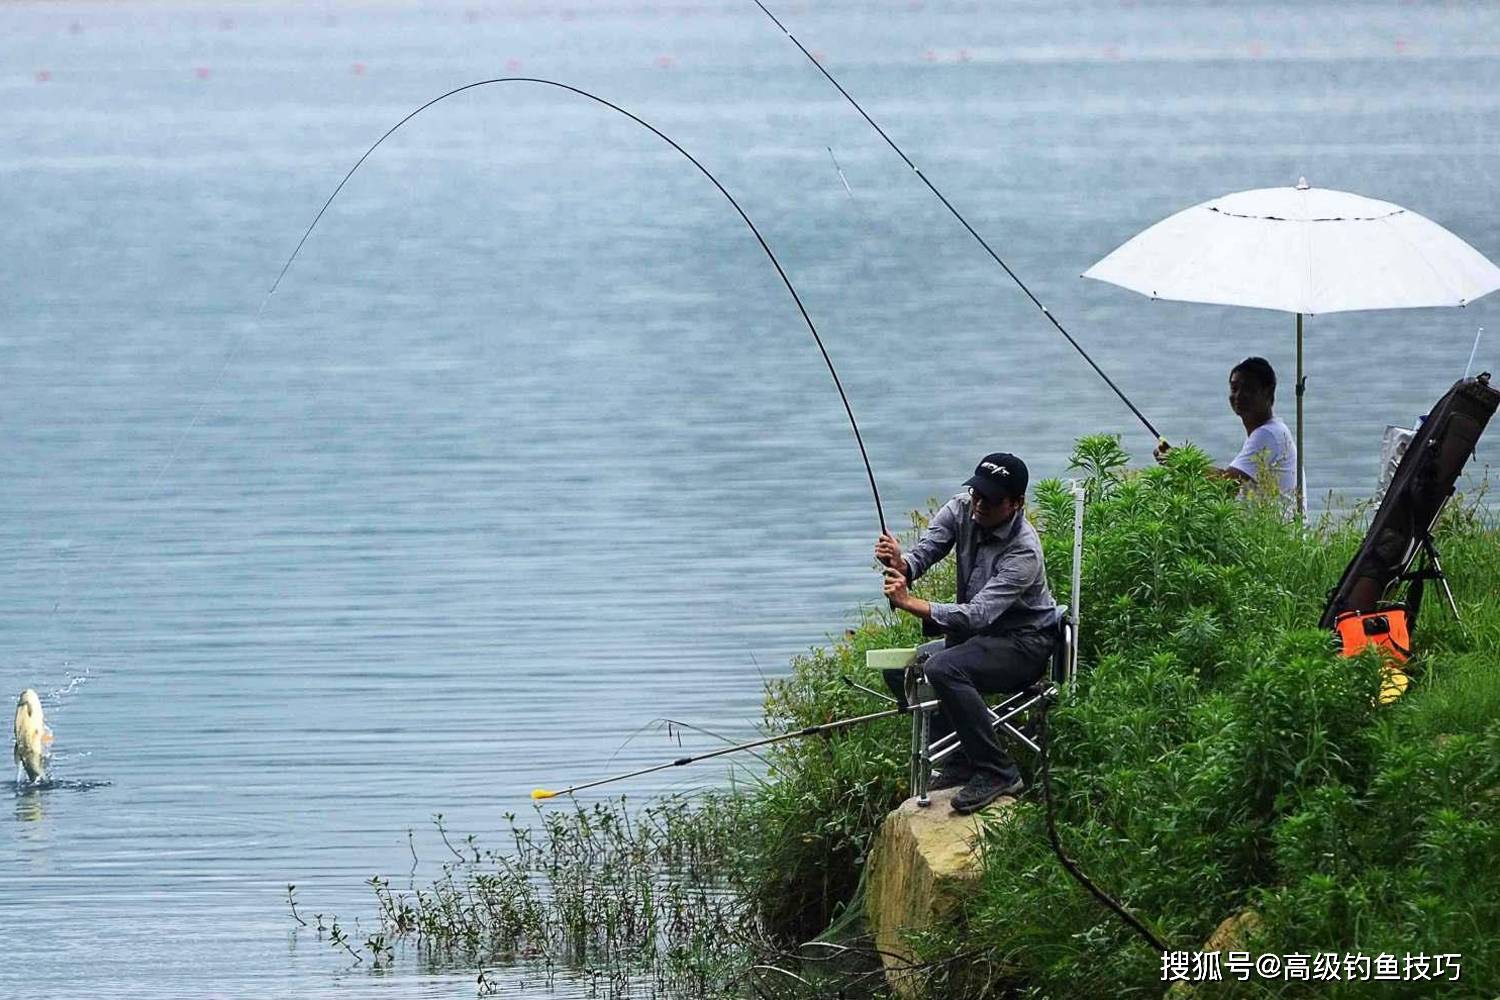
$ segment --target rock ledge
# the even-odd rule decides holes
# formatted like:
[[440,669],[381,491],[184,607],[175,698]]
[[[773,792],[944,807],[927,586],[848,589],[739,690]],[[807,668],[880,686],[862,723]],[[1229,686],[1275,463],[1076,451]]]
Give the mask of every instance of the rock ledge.
[[949,915],[959,904],[967,888],[979,873],[977,845],[982,818],[991,823],[1010,809],[1015,799],[1001,798],[976,815],[962,816],[950,810],[955,788],[931,793],[931,807],[919,808],[913,796],[886,817],[876,835],[867,865],[866,890],[866,918],[882,956],[888,984],[903,997],[921,993],[921,973],[910,969],[916,958],[904,940],[904,932],[923,930]]

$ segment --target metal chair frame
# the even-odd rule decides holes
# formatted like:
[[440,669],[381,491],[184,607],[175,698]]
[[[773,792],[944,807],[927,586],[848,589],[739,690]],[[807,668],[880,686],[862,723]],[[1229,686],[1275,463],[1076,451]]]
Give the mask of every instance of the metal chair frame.
[[[1083,552],[1083,521],[1086,503],[1085,483],[1075,480],[1070,483],[1074,501],[1074,528],[1071,583],[1071,615],[1068,605],[1059,605],[1058,642],[1050,658],[1048,675],[1018,692],[1008,695],[989,709],[991,723],[999,735],[1040,754],[1040,745],[1014,720],[1039,705],[1057,698],[1061,686],[1071,685],[1076,677],[1080,620],[1081,567]],[[900,712],[910,714],[912,722],[909,779],[918,806],[930,806],[929,788],[932,766],[960,748],[957,734],[948,734],[934,743],[931,739],[931,716],[941,705],[924,677],[914,649],[869,650],[866,664],[880,666],[890,696],[844,678],[854,687],[895,704]],[[900,663],[892,662],[892,654],[899,654]]]
[[[1068,618],[1068,606],[1059,606],[1062,618],[1058,625],[1059,639],[1051,657],[1048,675],[1018,692],[1008,695],[989,709],[991,724],[1000,736],[1018,743],[1039,754],[1040,747],[1014,720],[1042,702],[1056,698],[1060,687],[1073,683],[1077,668],[1076,618]],[[907,702],[911,707],[912,727],[910,785],[919,807],[930,806],[929,789],[932,767],[959,749],[957,733],[948,733],[936,741],[931,741],[931,715],[940,707],[935,693],[922,674],[920,663],[913,663],[907,670]]]

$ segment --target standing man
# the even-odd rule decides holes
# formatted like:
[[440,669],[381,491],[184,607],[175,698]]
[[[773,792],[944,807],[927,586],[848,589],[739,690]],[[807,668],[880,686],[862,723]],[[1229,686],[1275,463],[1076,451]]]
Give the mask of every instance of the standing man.
[[[1291,509],[1298,509],[1302,499],[1295,496],[1298,457],[1292,432],[1273,412],[1277,377],[1270,363],[1262,357],[1249,357],[1232,368],[1229,377],[1229,406],[1241,420],[1246,434],[1245,444],[1227,467],[1213,470],[1214,474],[1236,480],[1242,497],[1258,487],[1271,495],[1279,495]],[[1163,461],[1170,447],[1163,441],[1154,452],[1157,462]]]
[[[951,802],[955,812],[972,813],[1000,797],[1020,793],[1025,783],[993,730],[983,694],[1018,692],[1043,675],[1057,639],[1058,610],[1048,590],[1040,540],[1023,512],[1029,474],[1024,462],[1007,452],[986,455],[965,484],[969,488],[948,501],[935,516],[912,552],[904,554],[896,537],[883,533],[875,546],[875,558],[886,567],[884,591],[892,606],[933,624],[946,638],[920,647],[917,657],[942,706],[934,722],[934,736],[956,730],[961,748],[929,786],[934,790],[962,786]],[[957,594],[955,603],[933,603],[909,594],[909,586],[951,551],[957,551]]]

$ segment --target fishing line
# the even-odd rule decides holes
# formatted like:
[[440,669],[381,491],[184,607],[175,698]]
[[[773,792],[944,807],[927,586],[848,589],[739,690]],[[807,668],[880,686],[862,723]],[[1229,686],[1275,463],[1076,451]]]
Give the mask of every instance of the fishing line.
[[[633,730],[604,763],[607,767],[640,735],[649,729],[655,729],[659,732],[665,729],[669,743],[675,738],[678,748],[682,747],[681,729],[707,736],[721,743],[733,745],[731,738],[702,727],[675,719],[659,717]],[[761,754],[751,752],[751,756],[765,764],[773,770],[778,770],[770,760]]]
[[458,87],[426,102],[402,118],[371,145],[349,170],[319,210],[279,272],[266,295],[267,301],[272,296],[323,216],[356,171],[382,143],[406,123],[431,106],[463,92],[487,85],[510,83],[528,83],[557,88],[581,96],[620,114],[647,129],[691,162],[730,203],[749,229],[775,268],[810,332],[834,382],[855,437],[871,489],[882,535],[887,531],[878,489],[862,436],[843,385],[829,354],[803,302],[778,259],[759,230],[738,202],[709,170],[694,156],[655,126],[622,107],[578,87],[544,78],[520,77],[504,77],[477,81]]
[[841,182],[850,198],[854,198],[852,190],[837,159],[830,147],[826,147]]
[[1114,392],[1159,443],[1165,441],[1154,426],[1027,286],[1022,280],[870,115],[760,0],[753,1],[874,129],[1004,271],[1055,328]]
[[[212,381],[195,408],[189,421],[176,436],[166,458],[147,483],[144,493],[146,506],[159,498],[158,490],[163,479],[180,455],[188,438],[201,421],[205,412],[215,396],[227,373],[239,355],[247,334],[257,329],[266,306],[275,289],[274,285],[262,299],[255,315],[247,327],[235,334]],[[99,571],[91,578],[96,581],[102,578],[103,570],[114,564],[125,539],[124,533],[117,533],[105,556],[98,564]],[[67,601],[70,578],[65,569],[58,594],[47,617],[55,616]],[[82,595],[88,592],[86,587],[73,602],[73,608],[52,628],[55,636],[57,628],[71,624],[83,608]],[[67,690],[73,690],[80,675],[69,675]],[[87,679],[90,670],[85,666],[81,679]],[[64,668],[70,662],[65,659]]]
[[1479,326],[1464,373],[1464,379],[1469,378],[1472,368],[1474,359],[1476,355],[1480,340],[1484,331],[1484,327]]
[[[533,789],[531,796],[534,801],[570,795],[576,792],[637,777],[675,767],[679,767],[737,752],[747,751],[789,740],[827,734],[867,722],[911,713],[911,707],[899,707],[893,709],[817,724],[708,752],[681,757],[671,761],[608,777],[575,784],[559,790],[540,788]],[[934,701],[917,707],[931,708],[936,706]]]

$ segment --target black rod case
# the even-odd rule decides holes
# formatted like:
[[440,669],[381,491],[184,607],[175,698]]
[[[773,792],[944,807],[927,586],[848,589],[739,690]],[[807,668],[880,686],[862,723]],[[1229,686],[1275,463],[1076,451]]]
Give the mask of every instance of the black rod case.
[[[1436,559],[1429,534],[1488,423],[1500,404],[1500,391],[1491,386],[1489,372],[1460,380],[1437,402],[1409,444],[1362,543],[1330,596],[1319,626],[1332,629],[1338,617],[1347,612],[1374,612],[1390,590],[1404,578],[1420,587],[1419,577],[1432,575],[1433,565],[1414,575],[1408,572],[1417,554],[1426,551],[1429,564]],[[1410,618],[1414,621],[1420,600],[1418,588],[1411,598]]]

